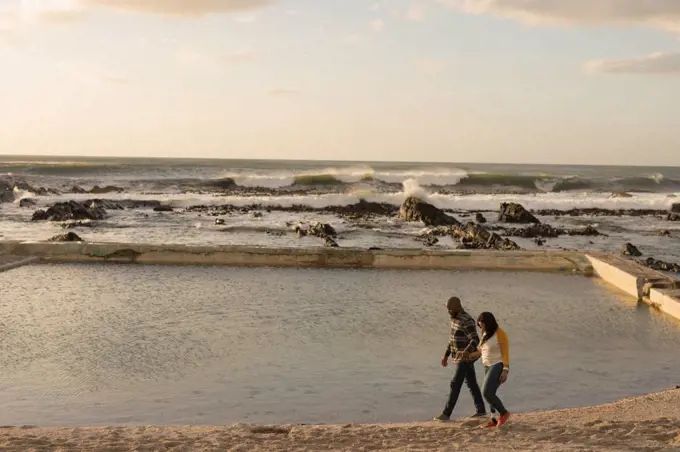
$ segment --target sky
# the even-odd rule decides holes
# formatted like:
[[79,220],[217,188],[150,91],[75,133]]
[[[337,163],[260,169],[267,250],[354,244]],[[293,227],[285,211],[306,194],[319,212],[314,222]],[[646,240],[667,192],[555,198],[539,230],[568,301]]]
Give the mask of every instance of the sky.
[[680,165],[680,0],[0,0],[0,154],[357,160],[653,165]]

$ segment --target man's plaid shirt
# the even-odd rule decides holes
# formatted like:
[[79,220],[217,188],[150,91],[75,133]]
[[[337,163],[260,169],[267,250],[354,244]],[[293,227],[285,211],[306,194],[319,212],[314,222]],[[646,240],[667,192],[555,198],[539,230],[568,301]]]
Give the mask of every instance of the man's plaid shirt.
[[457,353],[465,351],[475,352],[480,342],[476,327],[476,322],[467,312],[461,311],[451,318],[451,333],[449,343],[446,352],[446,357],[453,356],[452,363],[459,363],[461,360]]

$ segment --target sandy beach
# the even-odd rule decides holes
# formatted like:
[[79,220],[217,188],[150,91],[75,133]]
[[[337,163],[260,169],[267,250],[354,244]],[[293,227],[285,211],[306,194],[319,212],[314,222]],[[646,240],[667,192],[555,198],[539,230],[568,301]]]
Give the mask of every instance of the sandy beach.
[[479,420],[462,420],[445,423],[424,422],[420,423],[368,425],[289,425],[265,426],[238,424],[229,426],[203,427],[157,426],[55,429],[29,427],[3,427],[0,431],[0,449],[4,451],[70,451],[74,450],[121,451],[351,451],[385,450],[394,451],[439,451],[458,450],[473,451],[596,451],[680,451],[680,388],[663,392],[625,399],[609,404],[583,408],[521,414],[515,415],[509,424],[499,429],[481,429]]

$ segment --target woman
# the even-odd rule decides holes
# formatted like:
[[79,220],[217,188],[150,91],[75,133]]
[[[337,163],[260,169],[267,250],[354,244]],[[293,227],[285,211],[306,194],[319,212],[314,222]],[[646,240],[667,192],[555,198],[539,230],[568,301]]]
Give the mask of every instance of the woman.
[[485,427],[499,427],[507,422],[510,417],[510,413],[505,408],[502,402],[496,394],[500,385],[507,381],[509,370],[509,343],[507,334],[498,324],[493,314],[489,312],[484,312],[477,318],[477,323],[482,333],[481,343],[478,350],[470,354],[470,358],[477,358],[481,356],[485,371],[485,376],[482,388],[483,397],[490,405],[492,413],[497,412],[501,415],[497,421],[494,416]]

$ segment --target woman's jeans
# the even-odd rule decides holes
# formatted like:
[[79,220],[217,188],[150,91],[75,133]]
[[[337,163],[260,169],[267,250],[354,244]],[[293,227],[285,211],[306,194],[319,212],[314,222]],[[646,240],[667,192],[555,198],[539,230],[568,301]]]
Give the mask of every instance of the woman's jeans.
[[496,394],[497,391],[501,384],[500,380],[503,369],[503,363],[498,363],[485,368],[485,376],[482,388],[482,393],[484,398],[490,406],[492,413],[497,412],[504,416],[507,412],[502,402]]

